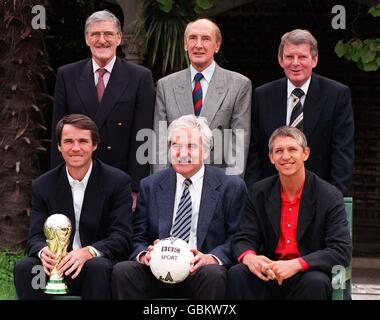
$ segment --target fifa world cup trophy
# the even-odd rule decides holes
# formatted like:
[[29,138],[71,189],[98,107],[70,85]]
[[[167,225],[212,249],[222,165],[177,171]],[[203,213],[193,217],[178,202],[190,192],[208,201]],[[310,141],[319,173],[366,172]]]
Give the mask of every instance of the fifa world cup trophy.
[[46,221],[44,225],[44,233],[46,237],[49,250],[56,255],[57,265],[51,270],[51,274],[45,289],[45,293],[50,294],[66,294],[68,291],[67,287],[64,281],[63,276],[59,276],[56,267],[63,257],[66,255],[72,229],[71,223],[67,216],[60,214],[52,214]]

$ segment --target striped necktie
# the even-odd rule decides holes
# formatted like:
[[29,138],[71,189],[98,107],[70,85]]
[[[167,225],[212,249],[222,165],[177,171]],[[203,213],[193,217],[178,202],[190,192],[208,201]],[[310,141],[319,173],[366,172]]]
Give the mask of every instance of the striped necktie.
[[189,191],[189,187],[193,182],[189,179],[184,180],[184,186],[183,191],[178,207],[176,215],[171,231],[171,236],[180,238],[188,243],[189,239],[191,226],[192,214],[192,205],[191,196]]
[[295,127],[303,131],[303,107],[301,102],[301,98],[304,94],[304,92],[299,88],[295,88],[292,93],[293,101],[293,107],[289,124],[291,127]]
[[201,73],[197,73],[194,78],[195,83],[194,88],[192,94],[193,98],[194,110],[194,114],[197,116],[199,116],[202,108],[202,99],[203,95],[202,91],[201,82],[200,82],[203,77],[203,74]]

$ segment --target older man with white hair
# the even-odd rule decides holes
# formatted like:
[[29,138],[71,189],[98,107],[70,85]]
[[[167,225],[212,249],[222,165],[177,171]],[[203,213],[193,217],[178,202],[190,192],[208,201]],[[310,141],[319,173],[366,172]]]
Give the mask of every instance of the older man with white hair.
[[[205,118],[187,114],[172,122],[168,129],[168,142],[172,166],[142,180],[134,219],[133,250],[129,261],[119,262],[114,268],[112,278],[112,286],[114,297],[118,299],[143,299],[159,297],[176,297],[198,299],[223,299],[225,295],[226,279],[226,268],[232,264],[230,242],[239,225],[240,217],[246,198],[246,189],[243,181],[239,176],[226,175],[225,170],[204,164],[204,160],[208,157],[212,142],[212,133]],[[190,275],[184,282],[172,285],[164,284],[155,278],[149,268],[150,254],[155,240],[165,238],[171,236],[176,236],[188,242],[194,255],[193,265],[190,270]]]

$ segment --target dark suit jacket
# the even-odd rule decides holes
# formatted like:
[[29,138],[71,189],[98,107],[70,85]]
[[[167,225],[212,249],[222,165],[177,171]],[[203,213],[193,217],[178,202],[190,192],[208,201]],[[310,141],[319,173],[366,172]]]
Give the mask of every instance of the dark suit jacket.
[[143,128],[153,129],[153,123],[155,95],[151,71],[141,66],[126,61],[117,57],[101,103],[98,103],[91,58],[63,66],[58,69],[55,89],[52,128],[51,167],[56,167],[63,159],[57,149],[57,142],[55,136],[55,127],[59,120],[65,115],[77,113],[87,115],[95,121],[100,131],[101,141],[96,153],[99,159],[128,173],[132,178],[132,190],[137,191],[140,179],[149,175],[149,164],[143,165],[138,164],[136,158],[136,151],[141,144],[136,142],[136,133]]
[[[80,219],[80,224],[79,228],[82,247],[90,245],[98,250],[111,260],[119,260],[126,259],[129,255],[131,247],[132,226],[130,177],[126,173],[107,165],[98,160],[93,160],[93,166],[85,192]],[[75,229],[75,216],[71,188],[67,176],[65,164],[61,164],[57,168],[53,169],[37,178],[32,185],[32,210],[29,234],[27,245],[27,252],[29,256],[36,255],[46,244],[46,238],[43,232],[44,223],[49,216],[56,213],[65,214],[70,219],[72,226],[72,231],[69,248],[71,251]]]
[[[309,171],[306,171],[306,177],[299,210],[297,236],[298,248],[303,259],[309,264],[311,269],[319,270],[331,275],[332,267],[336,265],[347,266],[351,260],[352,248],[343,198],[341,193],[333,186]],[[276,175],[258,182],[254,185],[241,220],[240,231],[235,235],[232,244],[234,254],[237,259],[245,250],[253,250],[276,261],[275,250],[279,239],[281,211],[280,177]]]
[[[350,91],[348,87],[332,80],[313,74],[303,108],[304,120],[304,130],[311,152],[310,157],[305,164],[307,169],[312,171],[338,188],[343,194],[347,194],[351,181],[354,159],[354,125]],[[286,124],[287,94],[287,78],[282,79],[266,84],[255,89],[253,101],[252,126],[252,133],[245,179],[248,187],[251,188],[253,183],[277,173],[274,167],[270,162],[268,155],[268,141],[273,131],[277,128]]]
[[[222,169],[205,165],[205,169],[199,214],[197,229],[197,249],[206,254],[210,253],[218,257],[227,267],[232,261],[230,242],[239,225],[240,218],[246,199],[246,188],[242,179],[236,176],[227,176]],[[176,186],[176,173],[172,168],[168,168],[142,180],[138,197],[137,208],[133,216],[134,222],[133,251],[131,255],[131,260],[135,259],[138,253],[144,250],[156,240],[169,237],[172,224]]]

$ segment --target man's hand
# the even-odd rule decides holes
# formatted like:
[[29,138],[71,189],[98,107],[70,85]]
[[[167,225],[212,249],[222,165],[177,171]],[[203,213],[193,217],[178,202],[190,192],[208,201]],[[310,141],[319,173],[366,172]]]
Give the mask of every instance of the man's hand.
[[269,264],[267,267],[273,271],[279,286],[280,285],[282,284],[283,280],[287,279],[291,277],[300,271],[301,271],[302,267],[302,266],[298,259],[294,259],[290,260],[281,260],[275,261]]
[[265,281],[273,280],[277,278],[276,277],[275,273],[271,270],[270,265],[270,264],[274,262],[265,256],[250,253],[243,257],[242,263],[244,263],[248,267],[251,272],[261,279]]
[[63,273],[67,276],[68,276],[72,274],[71,279],[75,279],[81,271],[83,266],[86,261],[92,259],[93,257],[87,248],[81,248],[72,251],[67,254],[60,262],[57,267],[57,271],[61,276]]
[[48,247],[45,247],[42,251],[40,255],[40,257],[45,273],[50,276],[50,273],[51,271],[57,263],[56,257],[54,253],[49,250]]
[[147,266],[149,266],[150,265],[151,255],[150,255],[153,249],[154,249],[154,245],[160,241],[159,239],[156,239],[153,244],[153,245],[148,246],[147,251],[141,253],[139,257],[139,263],[144,264]]
[[192,259],[190,271],[190,275],[194,274],[201,266],[205,265],[214,264],[218,264],[218,261],[210,254],[204,254],[196,249],[191,249],[192,253],[194,254],[194,258]]

